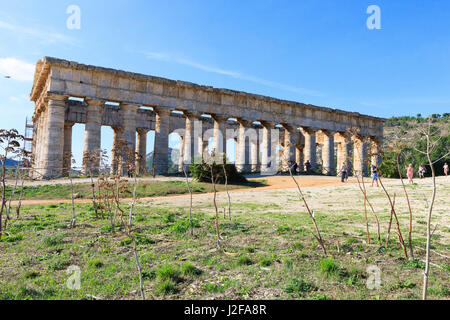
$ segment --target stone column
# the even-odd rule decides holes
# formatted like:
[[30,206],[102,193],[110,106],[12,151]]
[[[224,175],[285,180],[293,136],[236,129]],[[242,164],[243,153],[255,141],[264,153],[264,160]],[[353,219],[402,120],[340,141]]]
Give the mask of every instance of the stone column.
[[344,162],[345,162],[348,170],[348,173],[350,173],[351,167],[350,155],[349,151],[350,143],[349,138],[345,135],[341,134],[341,136],[340,141],[338,145],[337,164],[338,174],[336,175],[340,176],[340,170]]
[[155,137],[154,149],[153,162],[154,174],[168,174],[168,166],[169,146],[168,148],[169,140],[169,132],[170,116],[171,110],[159,108],[155,110],[156,114]]
[[147,149],[147,136],[148,130],[141,129],[137,129],[138,137],[137,141],[136,152],[138,156],[138,158],[136,162],[136,172],[141,175],[146,173]]
[[326,130],[322,130],[323,136],[322,159],[323,160],[322,173],[326,175],[335,175],[334,152],[334,135],[333,133]]
[[114,131],[113,137],[112,154],[112,158],[111,165],[112,173],[116,175],[123,172],[122,157],[122,137],[123,129],[121,128],[112,128]]
[[227,139],[226,135],[227,119],[229,118],[213,115],[212,116],[212,117],[214,121],[213,144],[213,148],[215,151],[216,155],[221,154],[223,154],[222,153],[226,155],[226,145]]
[[85,134],[84,138],[83,159],[83,168],[82,172],[85,174],[89,174],[90,172],[97,173],[99,169],[100,165],[101,139],[101,129],[103,109],[104,101],[96,100],[88,100],[86,101],[88,104],[86,114]]
[[246,137],[246,126],[248,126],[249,122],[245,120],[241,119],[238,119],[239,125],[238,141],[238,145],[237,160],[236,167],[239,172],[243,172],[247,170],[246,164],[247,164],[246,160],[248,159],[248,143]]
[[53,94],[48,96],[47,117],[47,125],[44,134],[45,138],[40,142],[44,144],[43,161],[43,178],[54,178],[62,176],[63,163],[64,141],[65,104],[67,97]]
[[381,154],[380,156],[381,149],[380,151],[381,140],[373,137],[371,137],[370,140],[370,148],[371,160],[371,164],[374,165],[378,166],[380,163]]
[[358,137],[354,136],[352,138],[354,145],[354,149],[353,154],[354,158],[353,163],[353,170],[355,175],[366,175],[366,146],[364,141],[362,137]]
[[261,162],[261,172],[266,172],[270,165],[271,159],[271,136],[270,132],[273,126],[269,123],[268,123],[263,122],[262,125],[263,127],[261,132],[262,134],[262,142],[261,149],[262,147]]
[[303,146],[296,146],[295,151],[296,151],[295,158],[297,160],[295,160],[298,166],[298,169],[296,169],[300,172],[302,172],[304,171],[304,167],[303,165],[304,161],[303,156]]
[[290,162],[294,160],[295,154],[295,140],[294,142],[295,137],[294,132],[295,134],[295,128],[292,127],[287,125],[283,125],[284,129],[284,143],[283,154],[282,163],[283,171],[289,171],[288,167],[290,164]]
[[70,122],[66,122],[64,125],[64,143],[63,164],[63,176],[68,176],[71,170],[72,166],[72,130],[74,123]]
[[256,137],[253,137],[252,141],[251,142],[251,169],[252,172],[259,172],[260,170],[260,148],[259,133],[259,129],[255,131],[257,132]]
[[316,130],[310,129],[312,128],[303,128],[303,133],[305,140],[304,155],[305,163],[308,159],[309,160],[311,164],[313,169],[316,168]]
[[122,103],[120,106],[120,111],[122,118],[122,125],[123,129],[122,138],[124,143],[124,147],[122,150],[122,163],[124,166],[121,172],[122,175],[126,171],[126,167],[130,162],[135,166],[136,134],[136,121],[137,111],[140,107],[137,105],[126,104]]
[[178,172],[183,172],[183,163],[184,157],[183,159],[184,149],[184,136],[180,136],[180,146],[179,150],[178,167]]
[[38,167],[37,176],[39,179],[44,177],[45,154],[44,154],[46,146],[45,144],[48,127],[47,128],[48,122],[48,111],[47,107],[48,103],[47,101],[43,106],[44,110],[41,111],[40,118],[40,128],[38,138],[39,143],[38,156],[39,159],[37,167]]
[[198,140],[199,130],[201,134],[202,125],[199,119],[201,115],[196,113],[190,113],[186,112],[185,114],[186,118],[186,122],[184,144],[184,156],[183,154],[184,162],[184,167],[187,172],[189,171],[189,167],[193,160],[199,160],[195,158],[198,156]]

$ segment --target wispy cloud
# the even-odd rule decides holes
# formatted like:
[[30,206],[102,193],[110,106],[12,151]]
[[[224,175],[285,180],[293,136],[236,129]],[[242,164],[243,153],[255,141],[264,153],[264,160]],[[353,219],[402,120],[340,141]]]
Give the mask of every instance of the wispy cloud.
[[0,58],[0,76],[5,77],[7,76],[14,80],[21,81],[33,81],[34,71],[35,73],[35,68],[34,64],[28,63],[24,61],[14,58],[9,57],[7,58]]
[[20,38],[30,38],[38,39],[42,42],[48,44],[61,43],[74,45],[76,41],[72,38],[57,32],[49,31],[42,27],[28,27],[16,24],[10,23],[0,20],[0,29],[2,29],[14,33],[14,36]]
[[255,83],[269,87],[276,88],[286,91],[297,93],[303,95],[319,97],[325,95],[317,91],[295,86],[288,85],[281,83],[264,79],[257,77],[241,73],[236,71],[223,69],[218,67],[214,67],[206,65],[190,60],[163,53],[157,52],[151,52],[147,51],[143,54],[149,59],[175,63],[191,67],[207,72],[214,73],[230,77]]
[[23,94],[16,96],[12,96],[8,99],[12,102],[18,103],[21,102],[28,102],[29,99],[28,99],[27,95]]

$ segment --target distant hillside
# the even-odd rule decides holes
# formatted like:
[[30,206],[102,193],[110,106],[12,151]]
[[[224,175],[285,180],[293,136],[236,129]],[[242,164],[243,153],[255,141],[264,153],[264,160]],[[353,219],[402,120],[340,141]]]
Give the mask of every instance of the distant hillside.
[[8,159],[7,157],[6,162],[6,167],[16,167],[19,162],[15,160],[11,159]]
[[[168,159],[169,173],[171,173],[178,172],[178,168],[179,150],[177,149],[169,148],[169,155]],[[149,173],[152,169],[153,159],[153,152],[150,153],[146,155],[146,168]]]
[[[398,138],[402,139],[413,136],[418,131],[418,126],[428,121],[428,118],[423,118],[420,114],[415,117],[394,117],[387,119],[384,128],[385,145],[389,145],[390,143]],[[443,115],[437,114],[432,114],[432,126],[445,134],[440,140],[433,152],[433,159],[437,159],[444,157],[434,165],[437,175],[443,175],[443,166],[445,162],[450,163],[450,156],[445,156],[450,145],[450,113],[444,113]],[[425,165],[427,171],[426,175],[430,175],[431,170],[427,165],[428,162],[425,155],[418,152],[412,148],[409,148],[404,150],[400,159],[400,166],[402,169],[409,163],[413,164],[415,175],[419,165]],[[384,154],[382,167],[379,168],[387,177],[398,177],[395,158],[393,153],[388,153]],[[421,150],[425,149],[424,141],[417,141],[415,147]]]
[[[417,126],[417,124],[422,123],[427,121],[427,118],[423,118],[419,113],[416,117],[402,116],[404,117],[393,117],[386,120],[384,127],[384,135],[388,142],[392,141],[394,133],[400,133],[400,137],[401,137],[414,131]],[[432,120],[433,126],[443,129],[448,129],[450,125],[450,113],[444,113],[443,115],[437,114],[432,114]]]

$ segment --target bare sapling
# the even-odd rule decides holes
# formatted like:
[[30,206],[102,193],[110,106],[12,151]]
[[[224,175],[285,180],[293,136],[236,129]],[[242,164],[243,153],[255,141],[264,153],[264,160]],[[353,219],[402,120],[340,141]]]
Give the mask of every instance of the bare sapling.
[[366,206],[367,204],[370,208],[371,212],[374,217],[376,221],[377,227],[377,238],[379,243],[381,244],[381,236],[380,225],[379,220],[377,214],[376,214],[373,206],[369,200],[367,194],[367,190],[365,187],[364,178],[365,177],[361,176],[361,181],[356,173],[355,175],[357,179],[358,185],[364,197],[364,206],[366,211]]
[[189,212],[190,232],[192,236],[194,232],[193,229],[192,210],[193,196],[192,189],[191,189],[187,173],[183,164],[182,168],[185,178],[185,179],[189,194],[190,194],[189,211]]
[[410,255],[410,259],[414,260],[414,254],[412,242],[412,224],[413,226],[412,217],[412,211],[408,194],[406,187],[403,180],[402,173],[400,167],[400,162],[399,160],[401,151],[397,153],[396,154],[396,160],[398,173],[401,181],[402,187],[404,191],[405,196],[409,212],[409,222],[408,239],[409,251]]
[[11,191],[6,211],[5,230],[6,228],[6,222],[10,220],[10,216],[9,215],[11,211],[11,204],[14,197],[15,193],[17,189],[19,176],[20,166],[20,162],[18,161],[16,166],[15,171],[14,185]]
[[[400,225],[395,209],[395,205],[385,187],[380,176],[382,175],[378,176],[378,180],[390,204],[391,208],[391,213],[394,218],[396,222],[397,227],[397,231],[400,244],[403,250],[404,255],[407,260],[408,256],[406,248],[404,241],[404,239],[401,232]],[[388,240],[388,236],[387,239],[386,244],[387,246]]]
[[220,236],[219,223],[218,218],[219,220],[219,216],[218,209],[216,199],[217,195],[216,182],[216,177],[214,173],[214,167],[215,163],[214,160],[215,154],[215,150],[213,150],[211,154],[211,156],[206,159],[206,163],[208,164],[210,170],[211,178],[211,182],[213,186],[213,204],[215,211],[215,222],[217,241],[217,248],[221,250]]
[[20,153],[20,141],[24,141],[24,137],[18,133],[16,129],[7,130],[3,129],[0,129],[0,148],[2,153],[0,156],[2,166],[1,173],[1,188],[2,186],[1,195],[0,218],[0,240],[3,233],[3,213],[5,209],[6,205],[6,162],[8,158],[8,155],[13,156],[13,157]]
[[[364,199],[364,211],[366,227],[366,231],[368,240],[368,244],[370,244],[370,237],[368,223],[367,215],[366,211],[367,209],[366,204],[370,207],[372,215],[374,216],[377,226],[377,239],[380,245],[382,244],[381,238],[380,223],[377,215],[375,211],[373,206],[369,200],[367,194],[367,190],[365,185],[364,176],[364,172],[360,170],[354,170],[354,174],[357,180],[359,188],[363,195]],[[360,148],[364,147],[363,141],[364,139],[360,134],[359,128],[352,128],[348,130],[350,134],[361,139],[361,144]],[[360,162],[362,166],[366,166],[368,164],[361,157],[358,151],[355,156]],[[370,153],[369,158],[372,156]],[[360,172],[360,177],[358,176]],[[360,179],[361,176],[361,181]]]
[[[91,184],[92,198],[92,203],[96,218],[98,218],[98,208],[96,198],[95,185],[93,175],[94,175],[93,168],[96,164],[101,162],[100,161],[101,151],[99,150],[90,150],[86,152],[85,151],[83,160],[84,164],[87,168],[87,172],[89,176]],[[97,172],[96,172],[98,175],[99,168],[94,168]]]
[[70,228],[74,228],[76,224],[76,216],[74,200],[74,192],[72,174],[72,170],[73,164],[74,166],[76,162],[75,159],[73,159],[71,152],[70,155],[66,156],[70,159],[70,167],[68,171],[68,175],[70,182],[71,189],[71,193],[72,213],[72,219],[70,224]]
[[[392,207],[390,213],[390,218],[388,224],[386,240],[385,245],[386,250],[388,248],[388,244],[389,242],[391,229],[392,225],[393,217],[393,212]],[[393,201],[395,207],[396,195],[394,192]]]
[[[16,208],[16,218],[18,219],[20,215],[20,212],[21,208],[24,189],[24,185],[25,179],[27,175],[27,171],[24,167],[19,171],[20,177],[20,191],[18,201]],[[32,162],[32,156],[30,152],[28,152],[24,149],[22,149],[22,166],[24,166],[24,163],[28,163],[28,164]]]
[[327,252],[324,241],[322,237],[315,218],[314,214],[310,208],[302,191],[298,182],[292,173],[292,170],[290,165],[288,161],[288,165],[287,167],[291,178],[294,182],[296,185],[298,192],[300,200],[303,201],[303,202],[312,221],[315,229],[316,233],[311,232],[314,237],[318,242],[321,247],[322,250],[324,255],[327,255]]
[[225,188],[227,196],[228,204],[228,215],[230,221],[231,219],[231,199],[230,194],[228,188],[228,178],[226,168],[226,156],[224,153],[223,157],[223,161],[222,166],[224,174],[225,180]]
[[[145,300],[145,295],[143,283],[142,268],[139,259],[136,237],[132,233],[132,220],[134,212],[134,209],[137,198],[137,189],[138,183],[136,170],[134,170],[132,174],[133,174],[134,185],[133,192],[132,202],[130,206],[130,211],[129,216],[128,223],[125,229],[128,236],[133,242],[133,247],[132,247],[136,263],[136,267],[138,274],[139,278],[140,292],[142,300]],[[132,149],[128,149],[127,152],[130,159],[135,156],[136,161],[141,161],[140,156],[137,152],[135,155]]]

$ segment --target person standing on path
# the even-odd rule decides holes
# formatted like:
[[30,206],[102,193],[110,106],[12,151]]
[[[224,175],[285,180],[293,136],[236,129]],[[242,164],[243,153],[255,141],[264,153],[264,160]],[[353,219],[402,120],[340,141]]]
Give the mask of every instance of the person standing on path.
[[446,162],[443,167],[445,176],[447,177],[448,176],[449,168],[448,164]]
[[342,166],[341,167],[341,182],[345,183],[344,182],[348,179],[348,174],[347,169],[346,162],[343,162]]
[[372,182],[371,186],[373,187],[374,183],[375,180],[376,182],[377,187],[379,186],[378,183],[378,169],[376,165],[372,165]]
[[407,176],[409,180],[409,184],[413,184],[413,180],[414,170],[412,164],[408,164],[410,165],[407,167],[406,166]]

